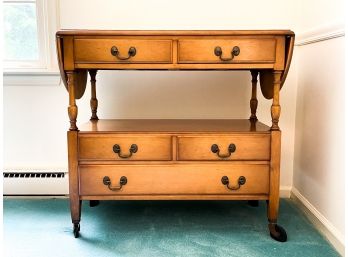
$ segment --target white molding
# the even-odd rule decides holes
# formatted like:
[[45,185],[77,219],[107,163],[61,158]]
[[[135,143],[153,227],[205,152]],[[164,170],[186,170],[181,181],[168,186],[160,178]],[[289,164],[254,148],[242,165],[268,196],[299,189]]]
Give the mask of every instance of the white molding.
[[40,76],[51,75],[55,75],[60,76],[60,74],[59,70],[55,70],[37,69],[20,69],[22,70],[14,69],[7,69],[3,71],[3,75],[6,76],[12,76],[31,75]]
[[48,1],[44,1],[46,2],[45,9],[45,14],[44,12],[45,17],[44,22],[45,20],[45,25],[47,33],[46,37],[47,51],[47,68],[49,71],[53,71],[58,70],[58,63],[56,49],[56,33],[60,28],[59,5],[60,5],[59,0],[52,0]]
[[344,236],[341,232],[336,229],[334,225],[309,202],[297,189],[293,187],[291,191],[291,198],[297,202],[301,210],[303,210],[307,217],[314,225],[327,239],[333,246],[337,250],[340,255],[344,256],[345,249],[345,245]]
[[344,22],[336,22],[334,23],[324,24],[324,25],[317,27],[311,29],[301,33],[296,37],[296,40],[295,45],[297,46],[301,46],[315,43],[319,42],[336,38],[345,36],[345,29]]
[[59,72],[21,72],[23,73],[18,72],[14,72],[12,73],[4,73],[3,80],[3,85],[6,86],[56,86],[60,85],[61,81],[60,77]]

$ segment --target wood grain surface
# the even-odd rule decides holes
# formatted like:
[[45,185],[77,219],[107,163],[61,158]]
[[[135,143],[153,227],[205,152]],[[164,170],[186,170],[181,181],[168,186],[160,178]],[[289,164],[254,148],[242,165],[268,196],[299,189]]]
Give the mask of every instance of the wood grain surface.
[[[82,165],[79,167],[80,181],[80,195],[139,195],[184,194],[196,194],[200,195],[209,194],[268,194],[269,190],[269,165],[164,165],[134,165],[130,166],[126,165],[109,166],[103,165],[96,166],[90,165]],[[113,186],[118,186],[121,176],[126,176],[128,181],[119,191],[113,191],[103,184],[103,178],[106,176],[110,177]],[[236,186],[238,178],[243,175],[246,179],[246,183],[237,190],[229,190],[221,182],[222,176],[228,176],[231,186]]]

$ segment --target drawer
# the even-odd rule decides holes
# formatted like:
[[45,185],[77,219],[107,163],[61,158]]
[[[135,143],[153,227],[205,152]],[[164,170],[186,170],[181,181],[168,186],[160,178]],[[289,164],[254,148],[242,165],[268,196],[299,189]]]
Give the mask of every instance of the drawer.
[[260,135],[242,135],[220,136],[198,136],[194,137],[186,136],[178,137],[178,160],[224,160],[228,161],[235,160],[270,160],[270,134],[262,134]]
[[[228,63],[230,62],[235,63],[270,63],[275,62],[276,44],[276,40],[270,38],[266,39],[244,38],[246,39],[237,38],[235,39],[205,39],[179,40],[178,47],[178,63]],[[234,47],[239,47],[239,55],[234,56],[232,60],[226,61],[221,60],[220,57],[215,54],[215,48],[220,46],[222,53],[221,58],[231,58],[232,56],[231,52]]]
[[137,136],[121,135],[98,134],[100,135],[79,135],[79,159],[82,160],[172,160],[172,141],[170,136],[155,136],[139,135]]
[[[130,166],[124,165],[92,165],[81,165],[79,169],[80,183],[80,195],[159,195],[202,194],[268,194],[269,190],[269,169],[268,165],[209,165],[151,165],[134,165]],[[223,177],[228,177],[229,187],[238,187],[238,182],[243,176],[246,182],[237,189],[233,190],[228,189],[222,182]],[[121,181],[127,182],[119,189]]]
[[[123,39],[75,39],[74,44],[74,49],[75,61],[78,63],[172,63],[172,40],[145,40]],[[123,60],[122,59],[129,57],[129,51],[133,47],[135,50],[135,55],[130,54],[131,55],[129,59]],[[118,53],[114,52],[114,56],[111,52],[112,47],[117,47]]]

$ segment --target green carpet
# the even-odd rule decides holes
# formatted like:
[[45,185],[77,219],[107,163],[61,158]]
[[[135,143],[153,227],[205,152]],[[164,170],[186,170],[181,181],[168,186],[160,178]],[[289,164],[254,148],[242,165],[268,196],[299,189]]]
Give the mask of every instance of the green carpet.
[[6,199],[4,203],[4,241],[6,257],[66,257],[74,256],[89,257],[130,256],[170,257],[181,256],[224,256],[255,257],[259,256],[296,257],[323,257],[340,256],[315,229],[297,208],[292,200],[281,200],[279,223],[288,231],[288,242],[284,243],[277,242],[271,239],[267,228],[266,209],[265,202],[260,202],[260,207],[251,207],[244,201],[103,201],[98,207],[90,208],[87,201],[83,203],[80,238],[74,239],[72,232],[68,199],[33,200]]

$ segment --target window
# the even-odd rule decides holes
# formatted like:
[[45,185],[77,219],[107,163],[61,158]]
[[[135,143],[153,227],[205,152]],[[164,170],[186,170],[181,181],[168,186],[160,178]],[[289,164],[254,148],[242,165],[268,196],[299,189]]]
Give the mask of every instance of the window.
[[3,7],[4,31],[4,66],[5,70],[18,71],[38,70],[42,71],[46,70],[50,70],[55,66],[53,57],[55,53],[54,34],[57,28],[56,13],[57,9],[57,5],[56,1],[38,0],[3,0]]

